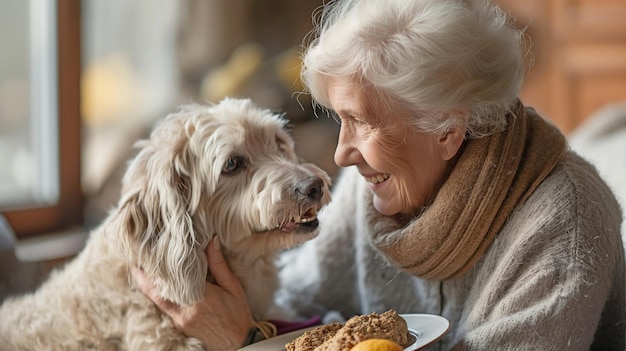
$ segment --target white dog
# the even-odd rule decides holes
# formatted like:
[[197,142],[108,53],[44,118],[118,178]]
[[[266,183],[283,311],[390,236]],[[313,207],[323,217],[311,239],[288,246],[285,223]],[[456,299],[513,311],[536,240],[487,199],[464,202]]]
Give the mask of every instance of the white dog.
[[0,309],[0,350],[203,350],[199,340],[185,337],[175,329],[172,320],[158,310],[149,299],[135,287],[129,273],[132,266],[141,267],[163,297],[179,304],[192,304],[203,297],[205,279],[212,279],[208,271],[205,249],[214,236],[218,237],[228,263],[243,285],[255,318],[263,319],[272,302],[277,285],[275,258],[279,251],[305,242],[317,235],[317,211],[330,200],[328,174],[312,164],[300,164],[294,152],[294,142],[285,129],[286,119],[258,107],[248,100],[226,99],[219,104],[210,106],[187,106],[166,118],[154,131],[150,139],[139,142],[141,150],[131,163],[123,181],[122,196],[118,206],[101,226],[92,232],[84,250],[63,268],[52,273],[49,279],[35,293],[8,299]]

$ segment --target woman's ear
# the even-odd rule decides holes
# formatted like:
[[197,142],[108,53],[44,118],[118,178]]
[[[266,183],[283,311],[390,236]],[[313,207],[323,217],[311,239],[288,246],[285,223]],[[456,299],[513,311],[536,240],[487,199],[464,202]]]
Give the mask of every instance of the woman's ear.
[[448,118],[457,121],[457,123],[448,129],[444,134],[439,137],[438,141],[441,158],[447,161],[455,157],[460,149],[465,139],[467,127],[467,112],[455,110],[449,113]]

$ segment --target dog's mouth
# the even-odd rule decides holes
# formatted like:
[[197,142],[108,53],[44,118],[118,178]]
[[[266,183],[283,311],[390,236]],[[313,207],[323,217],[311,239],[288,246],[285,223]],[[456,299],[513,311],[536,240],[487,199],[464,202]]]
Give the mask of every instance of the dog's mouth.
[[271,229],[258,230],[257,233],[269,232],[276,231],[281,231],[287,233],[298,232],[302,232],[307,233],[316,230],[319,225],[319,222],[317,218],[318,208],[313,207],[304,212],[305,213],[299,216],[300,217],[295,217],[285,221],[278,226]]
[[311,231],[317,229],[319,222],[317,219],[317,208],[311,208],[298,218],[292,218],[291,220],[284,223],[278,228],[284,232],[292,232],[298,230]]

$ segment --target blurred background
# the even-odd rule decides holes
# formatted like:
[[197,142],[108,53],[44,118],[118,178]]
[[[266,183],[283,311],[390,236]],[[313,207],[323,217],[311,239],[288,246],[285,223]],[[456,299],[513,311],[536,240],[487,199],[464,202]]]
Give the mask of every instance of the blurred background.
[[[312,14],[323,2],[317,0],[0,0],[0,296],[32,289],[56,265],[73,256],[83,246],[89,230],[101,222],[119,197],[120,183],[127,162],[133,155],[132,143],[148,135],[154,123],[182,104],[194,102],[216,102],[226,96],[250,97],[262,106],[287,115],[299,155],[306,161],[315,162],[333,176],[338,172],[332,159],[338,127],[322,113],[316,117],[307,96],[298,94],[302,88],[298,79],[301,44],[312,27]],[[536,108],[572,139],[572,144],[599,164],[608,164],[607,175],[618,192],[623,188],[626,151],[613,145],[624,145],[626,125],[626,21],[626,3],[622,0],[499,0],[500,4],[527,33],[529,74],[521,99]],[[595,156],[609,154],[611,159]]]

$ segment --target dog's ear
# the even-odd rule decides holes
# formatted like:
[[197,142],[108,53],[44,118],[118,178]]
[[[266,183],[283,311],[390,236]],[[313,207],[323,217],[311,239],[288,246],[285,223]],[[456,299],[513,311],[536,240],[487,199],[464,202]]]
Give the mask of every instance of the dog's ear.
[[171,145],[153,142],[147,143],[130,165],[124,180],[123,196],[116,214],[118,233],[121,247],[130,264],[141,267],[163,297],[179,304],[192,304],[202,299],[207,272],[207,262],[204,250],[210,238],[207,233],[202,232],[207,228],[200,228],[194,223],[193,214],[199,203],[198,196],[193,194],[200,191],[189,173],[191,158],[185,145]]

